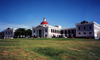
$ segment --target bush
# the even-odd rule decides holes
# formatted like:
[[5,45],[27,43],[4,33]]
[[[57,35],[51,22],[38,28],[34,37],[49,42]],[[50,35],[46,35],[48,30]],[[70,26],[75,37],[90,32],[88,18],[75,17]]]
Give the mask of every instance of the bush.
[[74,38],[73,36],[72,38]]

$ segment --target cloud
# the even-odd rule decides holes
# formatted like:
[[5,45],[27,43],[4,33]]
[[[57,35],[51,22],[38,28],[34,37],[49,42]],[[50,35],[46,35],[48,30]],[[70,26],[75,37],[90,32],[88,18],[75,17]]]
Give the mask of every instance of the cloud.
[[30,26],[22,24],[16,24],[4,23],[0,22],[0,31],[2,31],[7,28],[8,28],[8,27],[17,29],[18,28],[22,28],[31,29],[33,27],[31,26]]

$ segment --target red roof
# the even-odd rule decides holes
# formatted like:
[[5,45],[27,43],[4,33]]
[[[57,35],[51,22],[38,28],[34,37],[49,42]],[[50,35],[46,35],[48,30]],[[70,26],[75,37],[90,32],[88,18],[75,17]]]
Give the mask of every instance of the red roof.
[[42,26],[44,24],[48,25],[50,24],[46,21],[41,22]]

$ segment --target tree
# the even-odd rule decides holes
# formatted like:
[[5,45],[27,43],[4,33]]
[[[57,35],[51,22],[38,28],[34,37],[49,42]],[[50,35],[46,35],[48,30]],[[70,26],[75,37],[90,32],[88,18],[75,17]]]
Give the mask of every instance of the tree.
[[27,30],[24,28],[19,28],[15,31],[14,36],[15,38],[20,37],[18,38],[23,37],[27,37],[25,36],[30,37],[32,36],[32,30],[31,29],[27,29]]
[[25,28],[19,28],[15,31],[14,36],[15,38],[20,37],[18,38],[26,36],[26,32]]
[[27,29],[26,32],[26,36],[30,36],[31,38],[32,34],[32,30],[31,29]]

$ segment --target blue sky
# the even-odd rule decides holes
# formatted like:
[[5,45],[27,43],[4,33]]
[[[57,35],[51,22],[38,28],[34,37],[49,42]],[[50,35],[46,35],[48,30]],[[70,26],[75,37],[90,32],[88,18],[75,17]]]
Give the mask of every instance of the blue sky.
[[32,28],[32,26],[36,26],[40,24],[43,20],[44,16],[45,17],[48,23],[53,26],[54,25],[61,25],[63,29],[64,28],[75,27],[75,23],[79,23],[84,20],[91,22],[95,21],[96,22],[99,24],[100,24],[100,0],[0,0],[0,31],[1,31],[7,28],[7,27],[16,28]]

